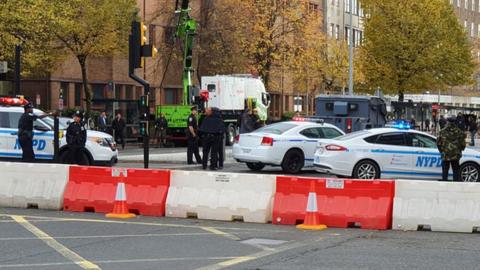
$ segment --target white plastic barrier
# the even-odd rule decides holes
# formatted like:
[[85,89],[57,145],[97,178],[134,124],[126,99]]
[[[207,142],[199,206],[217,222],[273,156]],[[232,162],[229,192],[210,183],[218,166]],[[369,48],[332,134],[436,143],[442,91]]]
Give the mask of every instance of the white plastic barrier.
[[9,162],[0,162],[0,206],[4,207],[33,208],[58,210],[62,209],[64,192],[68,179],[69,165],[49,164],[17,163]]
[[461,183],[429,181],[399,181],[395,183],[395,191],[393,218],[393,229],[400,230],[417,230],[420,228],[429,229],[433,231],[454,232],[475,232],[480,225],[480,184],[476,183]]
[[242,220],[246,222],[266,223],[272,220],[273,199],[275,192],[276,180],[276,176],[270,175],[235,174],[227,173],[172,171],[169,190],[166,205],[166,216],[186,218],[187,217],[196,217],[200,219],[222,220],[227,221],[238,220]]

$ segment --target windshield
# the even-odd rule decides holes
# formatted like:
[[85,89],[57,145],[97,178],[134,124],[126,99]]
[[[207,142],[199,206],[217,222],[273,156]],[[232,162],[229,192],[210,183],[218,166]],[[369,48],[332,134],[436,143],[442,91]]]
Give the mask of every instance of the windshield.
[[278,124],[274,124],[267,126],[266,126],[255,131],[257,133],[268,133],[273,134],[280,135],[293,128],[297,126],[295,124],[283,123],[276,123]]
[[363,130],[365,131],[360,131],[347,134],[344,135],[336,138],[334,139],[337,140],[344,141],[352,139],[366,135],[370,133],[369,131]]

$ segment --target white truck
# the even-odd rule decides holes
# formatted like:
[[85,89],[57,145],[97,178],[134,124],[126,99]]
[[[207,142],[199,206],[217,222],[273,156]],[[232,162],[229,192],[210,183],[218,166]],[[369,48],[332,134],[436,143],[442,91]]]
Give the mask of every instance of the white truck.
[[226,127],[226,145],[232,145],[237,134],[237,121],[247,107],[257,109],[261,121],[266,121],[268,117],[268,110],[271,101],[270,96],[266,91],[265,87],[261,79],[248,74],[249,75],[227,75],[205,76],[201,77],[201,87],[202,91],[208,91],[208,100],[206,106],[211,107],[216,107],[220,109],[222,113]]

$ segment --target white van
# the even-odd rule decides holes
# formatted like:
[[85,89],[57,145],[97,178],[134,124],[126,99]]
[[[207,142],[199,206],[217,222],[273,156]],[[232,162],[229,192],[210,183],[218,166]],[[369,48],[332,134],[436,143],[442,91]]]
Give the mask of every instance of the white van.
[[[22,155],[22,151],[18,139],[18,123],[20,118],[24,111],[22,106],[8,104],[4,100],[0,98],[0,159],[21,159]],[[114,165],[118,160],[118,152],[114,141],[111,135],[102,132],[87,130],[87,139],[83,161],[84,165]],[[53,122],[53,118],[48,117],[41,119],[37,119],[34,123],[34,128],[33,147],[36,159],[43,160],[53,160],[54,156],[54,148],[53,144],[54,140]],[[62,136],[60,143],[59,157],[62,164],[68,160],[68,147],[66,141],[66,137]],[[60,123],[60,130],[64,134],[67,127],[64,123]],[[42,110],[34,109],[34,114],[41,115],[45,114]]]

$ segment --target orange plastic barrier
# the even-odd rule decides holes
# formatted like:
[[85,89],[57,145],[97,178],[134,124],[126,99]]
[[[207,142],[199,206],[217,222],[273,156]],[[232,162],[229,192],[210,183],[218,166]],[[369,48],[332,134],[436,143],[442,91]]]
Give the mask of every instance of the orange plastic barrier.
[[138,214],[148,216],[165,216],[165,204],[168,190],[170,183],[170,170],[131,169],[70,166],[69,179],[64,196],[64,210],[78,212],[92,212],[107,213],[112,212],[116,196],[117,184],[121,182],[125,183],[126,194],[128,194],[126,203],[130,213]]
[[303,223],[306,212],[307,198],[310,191],[311,181],[315,181],[315,189],[317,197],[319,217],[320,222],[330,227],[338,227],[342,228],[353,227],[359,227],[365,229],[387,229],[391,228],[392,222],[392,214],[395,183],[393,180],[378,180],[373,181],[357,180],[329,179],[301,178],[295,177],[278,176],[276,193],[274,198],[273,223],[293,225]]

